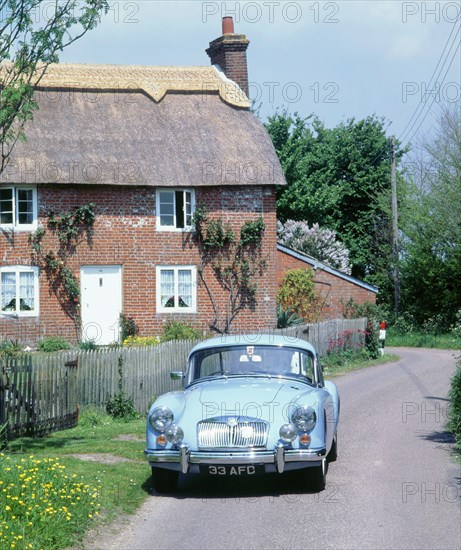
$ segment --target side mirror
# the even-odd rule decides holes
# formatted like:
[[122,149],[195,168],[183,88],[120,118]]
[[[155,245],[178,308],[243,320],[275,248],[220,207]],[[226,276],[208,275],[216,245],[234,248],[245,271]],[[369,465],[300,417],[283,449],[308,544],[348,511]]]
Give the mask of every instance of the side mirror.
[[185,376],[184,372],[180,371],[172,371],[174,372],[170,372],[170,379],[173,380],[181,380],[185,378]]

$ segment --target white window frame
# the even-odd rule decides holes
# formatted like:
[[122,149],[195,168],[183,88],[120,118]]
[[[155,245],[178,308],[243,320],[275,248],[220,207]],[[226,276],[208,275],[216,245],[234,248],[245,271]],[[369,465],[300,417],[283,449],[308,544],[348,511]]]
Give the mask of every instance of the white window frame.
[[[15,296],[16,300],[16,311],[2,311],[0,306],[0,316],[8,316],[10,315],[20,317],[35,317],[39,316],[39,267],[15,265],[17,266],[8,266],[0,267],[0,294],[1,296],[2,273],[15,273],[16,277],[16,292]],[[19,287],[20,285],[20,278],[19,274],[25,272],[34,274],[34,310],[29,311],[21,310],[18,307],[17,301],[20,291]]]
[[[36,186],[9,185],[7,186],[1,186],[0,189],[3,190],[11,189],[13,192],[13,222],[10,224],[0,223],[0,229],[12,229],[15,231],[32,231],[36,229],[38,225],[38,214],[37,191]],[[18,222],[18,192],[22,190],[25,191],[32,191],[32,209],[33,219],[31,224],[22,224]]]
[[[162,265],[160,266],[156,266],[156,308],[158,313],[183,313],[181,314],[197,313],[197,268],[193,265],[173,265],[175,266],[167,265]],[[161,272],[164,270],[174,271],[174,295],[176,300],[179,296],[179,292],[178,288],[179,284],[179,277],[178,272],[181,270],[191,270],[192,288],[192,306],[188,308],[182,307],[163,307],[161,301]]]
[[165,187],[163,188],[156,188],[156,227],[158,231],[175,232],[189,232],[193,231],[193,226],[177,227],[176,211],[176,207],[174,207],[173,211],[174,222],[173,226],[161,225],[160,206],[160,196],[162,192],[173,192],[176,199],[176,192],[182,192],[183,194],[187,192],[191,193],[191,215],[193,215],[195,210],[195,189],[191,188],[174,187],[174,188]]

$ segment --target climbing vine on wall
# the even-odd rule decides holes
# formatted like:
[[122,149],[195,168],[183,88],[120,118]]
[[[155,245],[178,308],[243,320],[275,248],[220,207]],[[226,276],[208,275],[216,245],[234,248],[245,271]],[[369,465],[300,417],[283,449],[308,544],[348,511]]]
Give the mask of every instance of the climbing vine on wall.
[[[193,216],[194,238],[199,248],[201,259],[201,263],[198,269],[199,276],[210,298],[213,311],[213,318],[210,323],[210,328],[220,334],[228,333],[235,318],[243,309],[255,307],[257,286],[256,276],[261,276],[266,268],[266,259],[262,257],[261,244],[265,226],[262,217],[245,222],[237,235],[232,227],[218,219],[210,218],[206,208],[198,207]],[[215,291],[208,278],[210,268],[220,286],[219,291]],[[226,300],[217,300],[217,294],[224,291]]]
[[[66,313],[74,322],[79,337],[80,325],[80,287],[78,279],[68,264],[68,260],[75,254],[79,244],[85,240],[91,245],[95,215],[93,202],[75,208],[73,212],[59,215],[52,212],[48,213],[47,228],[39,227],[31,236],[30,240],[32,248],[33,262],[45,271],[52,290]],[[45,250],[44,241],[47,231],[56,236],[58,241],[57,250]]]

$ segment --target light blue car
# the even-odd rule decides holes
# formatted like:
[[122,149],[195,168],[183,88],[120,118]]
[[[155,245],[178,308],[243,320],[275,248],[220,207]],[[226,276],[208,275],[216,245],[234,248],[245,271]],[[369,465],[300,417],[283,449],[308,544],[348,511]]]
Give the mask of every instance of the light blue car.
[[311,490],[320,491],[325,488],[328,463],[337,459],[337,430],[340,408],[338,390],[333,382],[324,380],[318,355],[312,345],[297,338],[267,334],[227,336],[210,339],[195,346],[189,354],[186,372],[171,373],[173,379],[184,378],[184,391],[170,392],[159,397],[149,410],[147,421],[147,446],[145,453],[152,470],[153,485],[157,492],[170,492],[176,488],[179,474],[199,473],[209,476],[251,476],[272,472],[282,473],[289,470],[299,470]]

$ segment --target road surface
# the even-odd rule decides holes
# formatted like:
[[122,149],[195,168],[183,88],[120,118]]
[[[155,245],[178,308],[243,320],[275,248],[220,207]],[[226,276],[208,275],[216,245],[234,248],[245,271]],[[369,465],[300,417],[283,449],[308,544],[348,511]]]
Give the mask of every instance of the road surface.
[[116,529],[106,529],[100,532],[95,541],[87,543],[86,548],[115,549],[268,549],[328,548],[338,549],[461,549],[461,468],[452,458],[452,441],[444,429],[448,404],[447,395],[450,378],[455,369],[455,352],[439,350],[399,349],[394,351],[402,358],[397,362],[353,372],[335,379],[341,393],[341,412],[338,461],[330,465],[326,490],[318,494],[306,492],[295,473],[266,476],[258,479],[212,480],[195,476],[180,478],[179,491],[173,496],[152,495],[133,519]]

